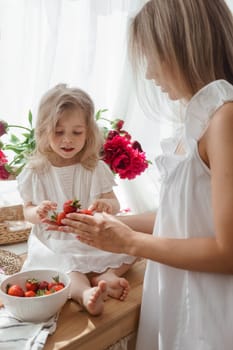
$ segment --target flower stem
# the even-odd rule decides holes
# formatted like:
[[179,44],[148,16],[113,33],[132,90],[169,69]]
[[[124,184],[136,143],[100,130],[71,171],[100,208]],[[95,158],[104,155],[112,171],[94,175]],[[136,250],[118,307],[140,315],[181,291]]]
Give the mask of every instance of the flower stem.
[[23,129],[28,131],[31,132],[31,129],[28,128],[23,126],[15,125],[9,125],[6,127],[10,128],[10,127]]
[[101,117],[97,120],[104,120],[110,123],[112,122],[112,121],[106,118],[102,117]]

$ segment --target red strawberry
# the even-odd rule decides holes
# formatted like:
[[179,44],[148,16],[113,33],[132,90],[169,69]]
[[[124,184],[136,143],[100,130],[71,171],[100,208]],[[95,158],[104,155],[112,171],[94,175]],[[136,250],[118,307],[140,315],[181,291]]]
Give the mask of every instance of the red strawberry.
[[12,296],[23,297],[24,297],[24,292],[22,288],[18,285],[8,285],[7,288],[7,294]]
[[46,281],[40,281],[38,284],[38,290],[43,290],[48,289],[48,282]]
[[55,284],[50,290],[56,292],[64,288],[64,285],[61,283],[57,283],[59,284]]
[[79,200],[75,200],[77,199],[73,200],[70,200],[66,201],[63,205],[63,211],[66,213],[77,212],[75,211],[81,207],[81,206],[79,202]]
[[44,292],[44,295],[48,295],[53,293],[52,290],[47,290],[47,288]]
[[[60,282],[59,277],[60,276],[56,276],[54,277],[53,278],[53,282],[50,282],[48,285],[48,289],[52,291],[55,291],[57,287],[55,286],[60,286],[58,290],[62,289],[63,287],[64,289],[64,285],[65,286],[63,282]],[[62,288],[60,288],[61,286]]]
[[48,285],[48,290],[52,290],[52,288],[57,284],[54,282],[50,282]]
[[27,297],[35,297],[36,295],[35,291],[31,290],[27,290],[29,291],[26,291],[24,296]]
[[27,279],[25,286],[27,291],[31,291],[30,290],[35,292],[36,290],[37,292],[38,286],[38,280],[33,278],[34,279]]
[[79,209],[78,208],[77,213],[82,214],[89,215],[93,215],[93,212],[91,210],[85,209]]
[[66,214],[65,212],[59,212],[61,213],[57,213],[56,217],[56,221],[57,225],[61,226],[64,225],[60,222],[65,218]]

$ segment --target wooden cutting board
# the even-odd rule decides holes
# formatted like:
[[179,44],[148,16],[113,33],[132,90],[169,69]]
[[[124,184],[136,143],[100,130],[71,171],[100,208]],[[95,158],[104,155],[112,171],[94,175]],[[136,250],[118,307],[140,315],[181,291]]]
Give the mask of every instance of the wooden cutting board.
[[142,288],[145,266],[145,260],[140,260],[130,269],[125,276],[130,283],[131,288],[127,299],[123,302],[115,299],[110,298],[106,301],[104,311],[101,316],[91,316],[76,303],[72,301],[68,301],[63,308],[59,316],[56,332],[52,335],[48,337],[44,350],[92,350],[90,349],[99,350],[106,349],[111,345],[116,343],[121,339],[137,330],[141,302]]

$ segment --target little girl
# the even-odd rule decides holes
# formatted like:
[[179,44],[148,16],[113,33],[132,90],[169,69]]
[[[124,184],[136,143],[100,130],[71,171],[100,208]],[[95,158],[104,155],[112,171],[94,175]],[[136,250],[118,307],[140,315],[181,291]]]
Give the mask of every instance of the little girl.
[[105,299],[107,295],[122,300],[126,299],[129,289],[129,283],[125,278],[119,277],[129,269],[135,258],[122,254],[108,253],[89,246],[78,241],[75,234],[68,235],[65,233],[48,230],[43,222],[48,218],[53,211],[62,211],[63,203],[70,199],[79,199],[82,207],[97,212],[105,212],[116,214],[119,210],[119,203],[112,188],[116,184],[113,175],[108,167],[99,157],[102,141],[101,134],[94,118],[94,105],[88,94],[77,88],[70,88],[61,83],[48,91],[43,97],[40,103],[35,131],[36,147],[35,153],[17,179],[19,192],[24,202],[24,218],[34,224],[28,243],[28,253],[27,258],[23,266],[23,270],[35,268],[55,268],[69,273],[71,278],[71,298],[83,305],[90,314],[97,315],[102,313]]

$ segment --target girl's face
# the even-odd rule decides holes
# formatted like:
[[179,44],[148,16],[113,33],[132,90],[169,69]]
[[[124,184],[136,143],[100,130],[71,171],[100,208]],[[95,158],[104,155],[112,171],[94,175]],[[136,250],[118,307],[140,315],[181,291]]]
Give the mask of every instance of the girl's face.
[[76,156],[83,148],[85,144],[87,131],[85,117],[84,113],[80,110],[67,110],[62,113],[60,118],[56,126],[55,130],[49,137],[49,142],[52,149],[58,156],[56,160],[53,161],[57,164],[52,164],[58,166],[75,164],[77,161]]
[[172,67],[168,67],[168,65],[162,62],[156,63],[156,60],[151,57],[148,57],[147,62],[146,79],[153,80],[156,85],[160,87],[162,92],[167,93],[171,100],[178,100],[182,99],[189,100],[192,96],[189,90],[184,82],[181,78],[176,72],[172,71]]

